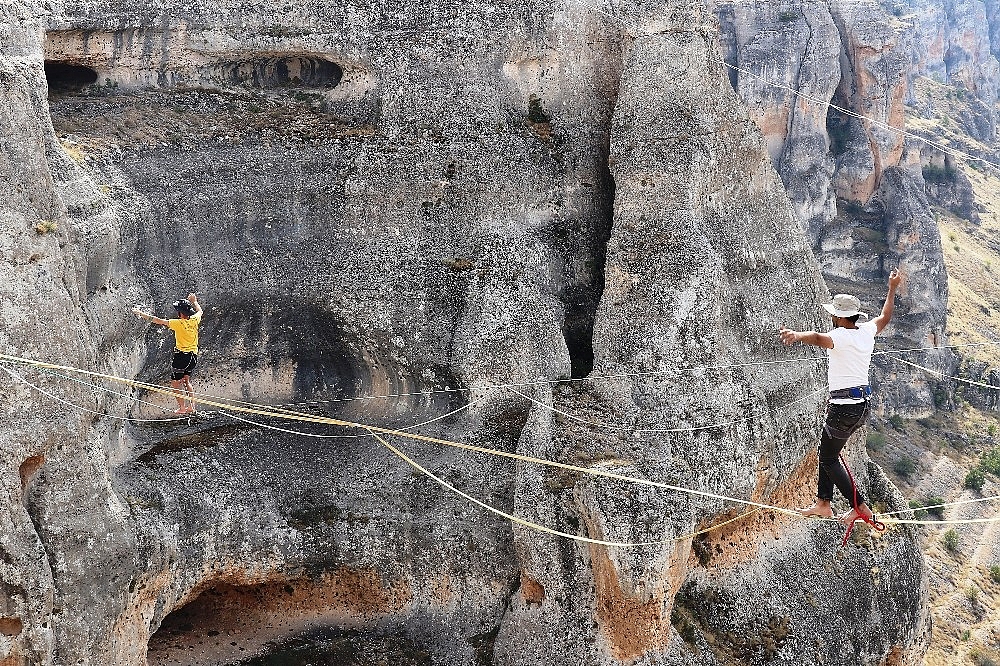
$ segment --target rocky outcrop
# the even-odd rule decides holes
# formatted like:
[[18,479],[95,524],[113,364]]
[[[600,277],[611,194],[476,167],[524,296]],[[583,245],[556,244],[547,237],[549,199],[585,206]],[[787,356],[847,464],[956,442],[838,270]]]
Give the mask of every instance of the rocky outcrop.
[[831,184],[837,157],[841,152],[828,135],[827,109],[824,105],[804,102],[796,93],[820,100],[830,100],[840,85],[840,36],[826,3],[806,3],[785,9],[768,2],[752,3],[719,3],[722,51],[735,89],[752,110],[767,142],[769,154],[785,185],[799,221],[810,236],[816,235],[835,213],[836,195]]
[[[288,7],[277,25],[270,4],[87,2],[5,8],[18,31],[0,52],[1,83],[13,109],[0,131],[11,147],[0,170],[16,186],[0,195],[6,277],[1,350],[162,383],[172,340],[128,315],[136,302],[158,310],[193,289],[206,305],[197,388],[206,394],[420,430],[428,435],[589,466],[743,499],[793,505],[811,495],[823,372],[807,351],[780,348],[773,332],[781,324],[820,325],[818,303],[829,295],[767,154],[769,147],[732,89],[716,54],[717,30],[698,2],[627,7],[613,17],[575,4]],[[617,548],[553,539],[483,511],[430,482],[365,433],[217,412],[197,421],[161,423],[169,399],[154,393],[116,395],[18,367],[45,395],[12,378],[1,449],[7,493],[0,574],[8,599],[0,617],[0,658],[14,664],[233,664],[317,654],[346,661],[377,652],[401,663],[504,664],[725,663],[742,651],[790,664],[815,659],[817,625],[825,665],[919,655],[924,623],[922,568],[914,534],[902,530],[837,551],[837,529],[754,513],[694,541],[689,534],[737,517],[733,504],[578,475],[398,438],[392,442],[449,484],[497,508],[581,537],[652,544]],[[915,243],[904,175],[882,170],[894,243]],[[899,509],[902,503],[856,441],[850,461],[875,501]],[[845,624],[867,637],[848,653],[832,647]],[[795,200],[798,207],[830,206],[828,185]]]
[[954,85],[969,103],[957,119],[969,135],[988,144],[996,138],[997,128],[996,104],[1000,90],[1000,42],[995,36],[1000,26],[997,4],[991,0],[953,0],[943,3],[923,0],[906,4],[904,18],[914,26],[913,55],[914,66],[911,77],[925,76],[939,82]]
[[921,174],[928,200],[960,217],[976,224],[980,222],[979,210],[971,183],[953,156],[926,146],[920,153],[920,162]]
[[[771,3],[721,2],[717,7],[722,32],[721,49],[732,69],[736,90],[755,112],[759,125],[768,138],[769,150],[832,292],[855,293],[870,311],[880,311],[888,272],[899,266],[907,275],[907,285],[897,303],[897,315],[884,340],[890,349],[943,345],[947,290],[939,236],[922,189],[918,145],[907,145],[902,132],[912,38],[912,26],[874,3],[837,3],[801,2],[779,8]],[[883,410],[931,411],[935,385],[924,376],[884,366],[874,381],[882,385],[891,375],[894,387],[879,398]],[[955,364],[947,350],[923,356],[929,366],[944,370]],[[773,71],[773,62],[783,62],[784,73]]]
[[[109,465],[115,446],[113,423],[95,415],[96,409],[116,402],[79,384],[67,383],[51,375],[13,367],[4,373],[4,416],[0,436],[4,494],[0,556],[0,657],[7,664],[49,664],[57,657],[65,663],[108,653],[113,618],[124,611],[122,592],[139,566],[136,537],[128,522],[129,508],[113,490],[113,474]],[[116,287],[105,279],[98,248],[114,245],[117,234],[113,204],[63,150],[53,132],[47,109],[39,27],[45,17],[33,3],[17,3],[0,8],[6,34],[0,50],[0,82],[7,105],[0,129],[5,148],[0,159],[0,175],[8,185],[0,195],[0,214],[4,218],[0,346],[7,352],[34,358],[60,359],[71,365],[128,373],[126,361],[135,345],[117,344],[112,354],[100,350],[102,339],[121,326],[120,316],[91,317],[90,306],[104,309]],[[65,404],[77,404],[93,411],[66,410]]]

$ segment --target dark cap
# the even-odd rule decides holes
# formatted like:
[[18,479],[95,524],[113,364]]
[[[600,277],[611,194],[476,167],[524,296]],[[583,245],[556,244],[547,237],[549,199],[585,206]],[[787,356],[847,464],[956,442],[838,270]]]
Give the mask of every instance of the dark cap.
[[180,313],[190,316],[195,314],[195,310],[191,303],[185,299],[174,301],[173,305],[174,309]]

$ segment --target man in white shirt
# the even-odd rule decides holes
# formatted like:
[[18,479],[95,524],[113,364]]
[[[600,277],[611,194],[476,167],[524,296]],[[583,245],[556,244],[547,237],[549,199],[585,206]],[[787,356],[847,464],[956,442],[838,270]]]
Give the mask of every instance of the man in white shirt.
[[[889,275],[888,291],[880,316],[869,322],[868,315],[860,311],[861,303],[854,295],[838,294],[831,303],[822,305],[831,314],[834,328],[828,333],[780,329],[779,337],[786,346],[798,342],[826,349],[829,357],[828,378],[830,397],[826,420],[819,447],[818,490],[816,504],[799,512],[805,516],[833,517],[831,502],[835,485],[851,504],[852,510],[839,518],[849,526],[859,519],[871,523],[874,516],[841,460],[840,454],[848,439],[869,417],[868,399],[871,394],[868,377],[875,336],[882,332],[893,316],[895,291],[903,278],[897,269]],[[860,318],[867,320],[858,325]]]

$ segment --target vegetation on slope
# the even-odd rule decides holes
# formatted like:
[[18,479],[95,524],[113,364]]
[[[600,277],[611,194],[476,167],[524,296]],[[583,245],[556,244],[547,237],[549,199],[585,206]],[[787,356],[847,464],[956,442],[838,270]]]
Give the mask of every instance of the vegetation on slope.
[[[919,508],[937,503],[973,500],[1000,494],[1000,412],[976,408],[962,400],[962,389],[957,387],[950,411],[940,410],[930,419],[908,420],[897,417],[868,437],[871,456],[892,474],[923,520],[1000,517],[1000,501],[972,503],[940,509]],[[949,279],[948,344],[969,345],[959,349],[964,375],[972,366],[1000,368],[1000,345],[976,345],[1000,340],[1000,170],[974,160],[960,160],[951,167],[924,167],[924,179],[936,184],[966,177],[971,184],[979,223],[967,220],[942,206],[934,206]],[[956,525],[932,525],[925,528],[925,553],[929,570],[929,595],[933,624],[931,640],[925,663],[929,666],[972,664],[976,666],[1000,665],[1000,523]],[[974,113],[968,92],[918,76],[913,93],[917,105],[908,109],[907,128],[931,140],[996,162],[996,148],[971,138],[963,125]]]

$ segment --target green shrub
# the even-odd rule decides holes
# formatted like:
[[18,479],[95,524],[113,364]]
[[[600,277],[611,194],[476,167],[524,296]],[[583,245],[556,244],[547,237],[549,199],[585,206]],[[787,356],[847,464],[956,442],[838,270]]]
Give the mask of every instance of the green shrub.
[[971,469],[966,476],[963,484],[965,488],[977,491],[981,491],[985,483],[985,475],[981,468],[977,466]]
[[893,414],[888,420],[889,423],[895,430],[902,431],[904,426],[904,421],[902,417],[897,414]]
[[964,589],[964,594],[967,600],[971,603],[975,604],[978,600],[979,591],[975,586],[971,585]]
[[[997,424],[991,424],[988,428],[988,435],[991,437],[996,437],[998,432]],[[988,269],[991,263],[987,260],[987,267]]]
[[1000,583],[1000,565],[992,565],[989,569],[989,574],[992,581],[996,583]]
[[778,17],[779,21],[784,22],[789,22],[796,21],[800,16],[798,12],[793,10],[786,10],[779,12]]
[[916,462],[913,458],[904,455],[895,462],[893,469],[896,474],[902,477],[907,478],[915,472],[917,467]]
[[909,505],[914,511],[914,518],[917,520],[922,520],[927,517],[928,511],[923,508],[923,503],[919,500],[910,500]]
[[944,546],[949,552],[953,553],[957,552],[959,544],[959,537],[957,532],[952,528],[945,532],[942,538],[942,542]]
[[940,497],[933,496],[918,500],[914,499],[909,501],[909,506],[914,510],[915,518],[921,520],[930,515],[938,519],[943,518],[945,509],[942,505],[946,501]]
[[884,434],[878,431],[873,430],[868,433],[866,440],[866,444],[869,449],[873,451],[882,451],[885,445],[886,439]]
[[936,496],[933,496],[924,498],[923,505],[928,513],[939,519],[944,518],[945,507],[942,506],[945,502],[944,498]]
[[[981,458],[979,466],[983,471],[1000,476],[1000,447],[993,447],[985,452]],[[996,426],[990,426],[994,428]]]

